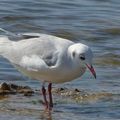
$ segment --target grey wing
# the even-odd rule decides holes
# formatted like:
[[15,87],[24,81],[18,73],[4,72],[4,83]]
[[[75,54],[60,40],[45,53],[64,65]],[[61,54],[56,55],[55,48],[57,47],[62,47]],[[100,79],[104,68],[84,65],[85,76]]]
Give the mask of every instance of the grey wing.
[[44,55],[42,59],[44,60],[44,61],[49,67],[54,66],[56,65],[58,58],[58,52],[53,52],[55,53],[50,53],[47,55],[46,56]]
[[[29,66],[30,63],[32,67],[39,65],[40,65],[39,67],[44,64],[47,67],[51,67],[56,65],[58,60],[59,55],[61,55],[61,48],[63,53],[64,49],[68,48],[69,45],[73,44],[73,42],[69,41],[68,40],[57,37],[51,35],[41,34],[31,34],[31,32],[29,37],[29,34],[24,34],[22,35],[27,36],[26,40],[25,38],[19,41],[15,42],[13,42],[13,48],[12,52],[7,55],[7,59],[8,59],[14,64],[18,65],[22,62],[21,61],[28,66]],[[39,64],[36,64],[37,63]],[[40,64],[41,63],[43,64]]]
[[17,66],[21,67],[30,71],[42,71],[40,70],[44,71],[45,69],[45,71],[56,66],[58,59],[58,55],[56,54],[57,55],[53,54],[48,55],[50,56],[44,56],[44,58],[42,58],[38,55],[24,56],[22,58],[19,63],[15,64]]
[[14,50],[12,51],[12,55],[8,55],[8,59],[14,64],[19,65],[21,65],[21,61],[23,62],[24,60],[24,67],[26,63],[28,67],[28,62],[32,62],[31,64],[33,68],[36,61],[37,59],[37,63],[38,61],[40,65],[41,59],[43,63],[44,62],[47,67],[51,67],[56,65],[58,59],[59,51],[55,46],[54,43],[48,40],[43,40],[42,38],[38,38],[38,35],[37,38],[27,39],[27,40],[25,39],[20,41],[14,42]]

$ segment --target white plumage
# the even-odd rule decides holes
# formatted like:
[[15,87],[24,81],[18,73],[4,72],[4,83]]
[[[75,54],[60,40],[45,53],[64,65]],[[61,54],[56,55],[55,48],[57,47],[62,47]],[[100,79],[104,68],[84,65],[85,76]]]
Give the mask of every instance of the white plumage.
[[[31,78],[40,80],[54,83],[58,83],[70,81],[76,78],[81,76],[85,71],[86,67],[83,61],[82,62],[79,58],[75,58],[83,54],[85,54],[87,59],[86,58],[86,62],[90,62],[91,65],[93,55],[89,47],[83,44],[79,43],[75,43],[71,41],[65,39],[50,35],[43,34],[27,33],[22,35],[24,36],[29,36],[29,40],[24,38],[18,41],[13,41],[9,40],[9,38],[5,36],[1,36],[0,39],[0,52],[2,56],[6,58],[20,71]],[[72,54],[74,51],[77,56],[73,58]],[[34,36],[36,37],[31,37]]]
[[1,55],[7,59],[21,72],[29,77],[34,79],[41,80],[44,82],[48,82],[49,83],[48,88],[49,98],[49,102],[47,101],[46,94],[46,90],[43,84],[42,90],[43,96],[45,103],[47,109],[51,110],[53,106],[51,89],[52,87],[52,83],[58,83],[67,82],[79,77],[84,74],[87,66],[88,68],[94,76],[96,79],[96,74],[93,67],[92,66],[92,61],[93,55],[91,49],[87,46],[83,44],[79,43],[75,43],[66,39],[61,38],[54,36],[45,34],[31,33],[27,33],[16,36],[18,35],[13,35],[13,38],[16,38],[17,41],[12,41],[12,37],[6,36],[1,36],[0,39],[0,55]]

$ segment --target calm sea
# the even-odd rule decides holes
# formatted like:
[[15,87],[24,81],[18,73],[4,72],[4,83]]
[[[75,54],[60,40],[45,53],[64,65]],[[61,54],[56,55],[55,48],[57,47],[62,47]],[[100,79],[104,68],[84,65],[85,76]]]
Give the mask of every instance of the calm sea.
[[[116,98],[108,99],[99,101],[94,104],[86,103],[85,105],[81,103],[80,105],[76,103],[67,105],[60,109],[62,112],[58,119],[57,115],[59,113],[53,113],[57,116],[54,116],[54,120],[59,119],[62,116],[63,120],[79,120],[77,119],[84,120],[120,120],[120,59],[120,0],[0,0],[0,27],[12,32],[16,33],[31,32],[45,33],[54,35],[69,39],[76,42],[81,42],[91,46],[94,53],[94,64],[97,74],[97,79],[95,80],[87,70],[83,77],[74,81],[60,85],[59,86],[63,86],[69,88],[76,88],[81,89],[86,91],[97,92],[102,92],[104,91],[119,96]],[[40,83],[37,81],[28,80],[27,78],[23,76],[14,68],[12,66],[6,59],[0,58],[0,82],[4,82],[4,81],[17,83],[23,85],[28,85],[34,88],[40,89]],[[67,115],[61,115],[65,112]],[[59,85],[54,85],[55,88]],[[0,34],[4,34],[1,31]]]

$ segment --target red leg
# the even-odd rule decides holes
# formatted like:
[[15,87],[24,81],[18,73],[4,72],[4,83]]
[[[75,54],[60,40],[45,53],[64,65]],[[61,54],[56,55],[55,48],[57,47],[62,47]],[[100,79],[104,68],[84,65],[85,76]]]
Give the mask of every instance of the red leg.
[[49,109],[52,109],[53,107],[53,106],[52,93],[51,94],[52,87],[52,83],[49,83],[48,88],[49,100]]
[[44,86],[42,86],[42,91],[43,97],[45,104],[47,110],[48,108],[48,102],[46,96],[46,90]]

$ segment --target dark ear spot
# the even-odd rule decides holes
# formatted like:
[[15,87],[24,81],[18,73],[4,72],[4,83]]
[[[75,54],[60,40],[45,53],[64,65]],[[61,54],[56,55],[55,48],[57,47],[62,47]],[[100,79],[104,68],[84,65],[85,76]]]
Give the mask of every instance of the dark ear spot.
[[72,56],[75,57],[75,52],[74,53],[73,51]]
[[81,55],[78,57],[82,60],[85,60],[85,56]]

